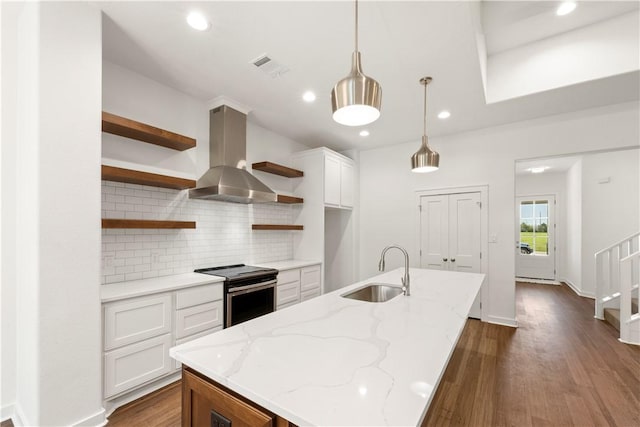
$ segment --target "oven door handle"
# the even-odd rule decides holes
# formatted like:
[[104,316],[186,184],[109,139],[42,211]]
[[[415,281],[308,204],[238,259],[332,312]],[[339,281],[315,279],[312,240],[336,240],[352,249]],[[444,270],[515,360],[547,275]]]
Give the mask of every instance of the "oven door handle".
[[276,280],[270,280],[272,281],[258,283],[256,284],[250,285],[234,288],[230,288],[227,292],[231,297],[256,291],[269,288],[271,287],[275,287],[276,283]]

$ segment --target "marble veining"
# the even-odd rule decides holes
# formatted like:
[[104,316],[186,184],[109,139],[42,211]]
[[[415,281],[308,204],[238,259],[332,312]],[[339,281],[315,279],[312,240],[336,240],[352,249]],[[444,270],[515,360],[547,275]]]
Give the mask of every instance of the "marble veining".
[[463,327],[472,304],[484,279],[484,275],[478,274],[411,269],[412,296],[401,295],[384,303],[370,303],[344,298],[340,295],[371,281],[385,282],[400,285],[401,268],[184,344],[170,349],[171,356],[217,382],[241,394],[258,404],[299,425],[335,426],[340,425],[392,426],[418,425],[423,419],[434,392]]

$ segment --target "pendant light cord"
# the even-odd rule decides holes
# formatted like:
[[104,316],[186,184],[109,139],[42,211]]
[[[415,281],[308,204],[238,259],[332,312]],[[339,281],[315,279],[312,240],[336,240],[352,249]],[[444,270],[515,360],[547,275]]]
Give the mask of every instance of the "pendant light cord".
[[358,52],[358,0],[355,0],[355,51]]
[[425,82],[424,87],[424,131],[423,135],[426,136],[426,131],[427,113],[427,87],[428,83],[426,82]]

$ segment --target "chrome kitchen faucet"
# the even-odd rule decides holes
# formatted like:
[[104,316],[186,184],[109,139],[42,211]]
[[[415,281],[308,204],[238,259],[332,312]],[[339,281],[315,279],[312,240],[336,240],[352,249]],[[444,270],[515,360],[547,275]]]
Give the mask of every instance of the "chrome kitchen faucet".
[[378,267],[380,272],[385,270],[385,255],[388,250],[392,248],[395,248],[399,250],[404,254],[405,262],[405,268],[404,277],[401,278],[403,287],[403,292],[405,296],[410,296],[410,288],[409,265],[409,257],[407,251],[403,248],[397,245],[391,245],[384,248],[382,252]]

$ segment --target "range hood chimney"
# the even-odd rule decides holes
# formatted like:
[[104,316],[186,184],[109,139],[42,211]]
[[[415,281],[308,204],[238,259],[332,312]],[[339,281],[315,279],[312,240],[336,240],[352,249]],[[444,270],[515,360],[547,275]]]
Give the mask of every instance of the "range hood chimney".
[[189,191],[189,198],[214,200],[248,204],[275,202],[277,198],[276,193],[252,175],[246,171],[246,115],[227,106],[223,105],[210,111],[210,163],[211,167],[197,182],[196,188]]

